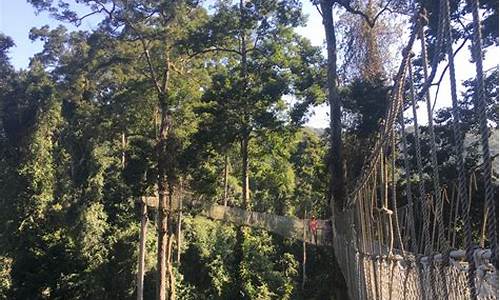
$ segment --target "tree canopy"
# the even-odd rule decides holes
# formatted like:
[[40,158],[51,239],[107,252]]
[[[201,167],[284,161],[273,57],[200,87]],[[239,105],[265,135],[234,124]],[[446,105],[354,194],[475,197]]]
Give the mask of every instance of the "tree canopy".
[[[395,62],[400,60],[401,40],[415,6],[426,8],[429,22],[425,33],[430,58],[436,52],[438,1],[319,0],[307,4],[318,7],[318,14],[308,18],[323,18],[326,47],[316,47],[296,30],[308,22],[300,0],[218,0],[207,3],[189,0],[87,0],[75,1],[27,0],[38,12],[48,12],[53,18],[77,26],[89,17],[97,22],[93,30],[70,30],[64,26],[31,28],[29,38],[43,42],[43,49],[32,57],[28,69],[15,69],[10,60],[16,41],[0,32],[0,221],[4,225],[0,233],[0,299],[132,299],[137,297],[136,278],[142,217],[146,218],[144,299],[339,299],[348,294],[332,249],[299,243],[258,229],[244,228],[199,217],[197,208],[187,205],[180,212],[172,207],[175,201],[215,203],[286,216],[332,218],[334,204],[345,202],[348,192],[355,186],[391,100]],[[479,120],[473,110],[476,94],[474,77],[465,81],[463,92],[459,97],[460,133],[467,141],[466,171],[472,175],[480,163]],[[450,107],[439,108],[435,117],[440,182],[452,186],[456,173],[456,157],[450,154],[454,140]],[[459,44],[471,40],[471,7],[468,1],[451,2],[452,32]],[[498,2],[486,0],[480,2],[483,15],[483,50],[498,46]],[[498,130],[498,66],[485,72],[487,112],[490,127]],[[414,126],[402,115],[409,150],[407,159],[416,163],[416,131],[422,130],[422,153],[430,152],[431,142],[427,123]],[[307,121],[315,106],[329,103],[331,121],[328,128],[309,128]],[[140,196],[159,195],[159,209],[141,216]],[[419,88],[424,83],[424,57],[414,56],[415,74],[412,84]],[[431,187],[432,158],[423,157],[424,178],[409,177],[414,186],[420,181]],[[478,220],[482,217],[483,189],[477,188],[471,209]],[[407,193],[402,187],[408,179],[400,167],[395,179],[401,199]],[[461,237],[464,229],[458,225],[450,229]],[[473,225],[477,237],[481,230],[480,223]],[[446,65],[443,54],[437,60]],[[398,151],[398,164],[404,159]]]

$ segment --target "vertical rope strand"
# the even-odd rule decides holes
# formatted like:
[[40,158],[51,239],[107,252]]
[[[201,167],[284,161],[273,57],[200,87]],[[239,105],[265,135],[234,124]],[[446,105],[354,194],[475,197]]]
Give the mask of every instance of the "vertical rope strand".
[[[460,203],[457,199],[454,213],[455,217],[453,221],[452,243],[452,248],[455,248],[456,242],[456,238],[457,232],[456,232],[458,217],[459,213],[459,209],[462,203]],[[458,193],[456,190],[458,189],[456,185],[454,185],[452,198],[455,198],[455,196],[458,197]]]
[[[458,185],[458,201],[461,202],[466,203],[466,182],[464,166],[464,152],[463,139],[460,127],[460,115],[459,113],[456,80],[452,34],[451,30],[450,9],[449,0],[443,0],[444,4],[446,19],[446,50],[448,58],[449,72],[452,103],[453,127],[453,131],[455,146],[455,153],[457,161]],[[469,264],[468,279],[468,284],[470,289],[471,299],[476,299],[475,276],[475,267],[473,258],[472,237],[472,232],[469,213],[463,213],[467,256],[467,260]]]
[[412,104],[413,120],[415,139],[415,148],[417,164],[417,171],[419,179],[418,181],[419,195],[419,204],[421,208],[422,214],[422,224],[421,233],[422,237],[420,241],[420,247],[419,251],[425,255],[429,254],[428,245],[428,241],[430,240],[428,226],[425,226],[429,223],[424,220],[427,216],[426,193],[423,178],[423,165],[421,152],[420,135],[420,131],[418,123],[417,112],[417,106],[415,96],[413,73],[411,66],[409,69],[410,89],[410,97]]
[[[449,214],[448,225],[448,239],[451,243],[452,239],[452,236],[454,228],[454,221],[457,216],[454,212],[456,204],[454,203],[456,202],[454,198],[454,187],[453,185],[451,197],[449,197],[450,206],[449,210],[450,210]],[[452,249],[455,247],[453,246],[455,245],[451,244],[450,247]]]
[[408,205],[408,210],[407,215],[408,223],[410,234],[411,251],[418,253],[416,237],[416,232],[414,218],[414,210],[413,195],[410,182],[410,162],[408,156],[408,149],[407,140],[404,121],[403,111],[401,111],[400,118],[401,135],[402,143],[405,172],[406,185],[405,186],[406,190],[406,194]]
[[458,201],[465,200],[467,196],[466,185],[466,180],[464,162],[465,162],[464,153],[464,148],[463,135],[460,126],[460,115],[459,111],[456,81],[454,57],[452,42],[452,38],[450,21],[449,2],[448,0],[443,0],[446,4],[445,7],[447,23],[446,38],[446,44],[449,69],[450,85],[452,101],[453,131],[455,146],[455,153],[457,161],[458,189]]
[[398,209],[396,195],[397,197],[396,190],[396,137],[395,130],[393,131],[391,142],[391,151],[392,155],[391,160],[391,180],[392,194],[391,192],[393,211],[394,227],[396,231],[396,236],[400,245],[400,249],[404,256],[405,247],[404,246],[400,228],[399,224],[398,213]]
[[497,236],[498,228],[497,211],[495,203],[494,194],[491,179],[491,157],[489,145],[489,129],[487,123],[486,107],[483,70],[482,53],[482,47],[480,23],[478,4],[478,0],[471,0],[473,19],[473,45],[472,49],[476,67],[476,101],[475,105],[479,115],[483,163],[483,176],[485,196],[485,200],[489,208],[488,213],[488,218],[490,221],[488,225],[488,236],[492,253],[492,262],[498,270],[498,240]]
[[[427,90],[425,94],[428,122],[428,129],[430,137],[431,155],[432,176],[433,190],[434,199],[436,203],[435,207],[437,207],[436,213],[437,219],[437,226],[439,237],[444,239],[444,230],[441,217],[442,217],[442,213],[440,210],[441,204],[439,176],[437,154],[437,148],[433,117],[433,113],[429,90]],[[419,35],[421,42],[422,67],[423,69],[424,81],[427,81],[428,77],[428,61],[426,43],[424,30],[422,25],[419,31]],[[440,51],[439,44],[435,51]],[[440,15],[443,13],[440,11]]]
[[383,188],[384,192],[383,199],[383,209],[382,211],[386,221],[386,225],[387,235],[389,247],[389,255],[393,255],[394,243],[394,234],[393,227],[392,214],[389,209],[389,197],[388,174],[388,169],[385,155],[382,151],[381,164],[382,171],[383,177]]

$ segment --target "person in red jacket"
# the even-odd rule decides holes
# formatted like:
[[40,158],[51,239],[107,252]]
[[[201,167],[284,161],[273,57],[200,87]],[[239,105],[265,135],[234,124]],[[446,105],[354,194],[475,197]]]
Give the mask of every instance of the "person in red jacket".
[[314,243],[317,244],[317,238],[318,222],[314,215],[312,215],[310,220],[309,221],[309,230],[311,233],[314,239]]

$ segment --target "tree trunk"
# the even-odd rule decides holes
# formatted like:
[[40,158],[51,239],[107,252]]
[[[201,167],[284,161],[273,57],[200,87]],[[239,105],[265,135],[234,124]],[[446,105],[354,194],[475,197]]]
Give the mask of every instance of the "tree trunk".
[[[244,282],[240,275],[241,275],[241,271],[244,254],[243,244],[244,242],[245,231],[249,230],[243,226],[239,226],[238,230],[236,234],[236,241],[235,262],[238,267],[236,274],[235,282],[237,282],[239,287],[238,296],[241,299],[249,299],[245,293],[245,289]],[[243,206],[245,210],[249,210],[250,205],[249,187],[248,164],[248,137],[245,133],[241,142],[242,168],[242,194]]]
[[168,226],[169,224],[168,232],[168,236],[167,259],[166,263],[167,277],[167,299],[171,300],[175,300],[176,298],[175,279],[175,275],[173,271],[173,243],[175,239],[174,220],[173,214],[171,208],[173,207],[174,191],[174,185],[173,181],[169,181],[169,190],[168,197],[169,205],[170,209],[168,213]]
[[145,267],[146,240],[147,230],[148,219],[147,214],[147,204],[143,202],[141,204],[141,221],[140,238],[140,242],[138,262],[137,286],[137,300],[142,300],[143,298],[144,279]]
[[[239,25],[240,33],[240,51],[241,55],[240,68],[240,75],[242,84],[240,98],[242,105],[242,116],[243,122],[242,127],[240,144],[242,160],[241,182],[242,186],[242,200],[244,209],[249,209],[250,200],[249,189],[249,176],[248,171],[249,167],[248,156],[248,145],[250,133],[249,122],[250,119],[248,105],[249,105],[246,93],[247,83],[247,57],[246,36],[244,27],[245,19],[245,0],[240,0],[239,4],[240,16]],[[243,247],[245,231],[248,230],[242,226],[239,226],[236,236],[235,263],[238,267],[236,271],[235,282],[237,283],[238,289],[236,296],[240,299],[249,299],[245,292],[244,280],[241,277],[241,271],[244,253]]]
[[[341,128],[341,101],[337,85],[337,55],[335,29],[333,19],[333,0],[321,0],[320,5],[322,13],[327,45],[327,78],[328,100],[330,107],[330,118],[331,140],[329,171],[330,175],[330,204],[332,216],[332,227],[335,223],[335,212],[337,208],[343,208],[345,201],[345,183],[343,167]],[[334,282],[333,284],[335,299],[349,299],[347,286],[343,275],[334,253],[333,270],[332,269]]]
[[242,194],[243,206],[245,209],[249,209],[250,194],[249,187],[249,176],[248,171],[249,167],[248,152],[248,147],[249,139],[248,137],[245,133],[241,143],[242,166]]
[[181,249],[181,244],[182,224],[182,219],[183,199],[183,195],[182,182],[181,184],[181,188],[179,194],[179,207],[177,225],[177,230],[176,234],[177,238],[176,244],[177,250],[177,254],[176,261],[178,265],[180,263]]
[[[244,31],[242,27],[241,36],[241,76],[243,84],[242,90],[243,114],[243,124],[241,145],[242,159],[242,195],[244,208],[247,209],[249,208],[249,181],[248,170],[249,166],[248,157],[248,146],[250,134],[249,121],[248,102],[246,96],[247,65],[247,59],[246,36]],[[244,21],[244,17],[245,7],[244,0],[240,0],[240,26],[242,26]]]
[[307,214],[305,212],[303,219],[304,217],[303,224],[303,251],[302,270],[302,290],[304,297],[305,295],[305,286],[307,277],[306,276],[306,262],[307,256],[306,249],[307,251],[306,236],[306,230],[307,226],[306,221],[306,216]]
[[125,169],[126,155],[126,149],[127,143],[125,131],[123,131],[122,134],[122,151],[121,164],[122,170]]
[[344,174],[342,161],[343,159],[342,155],[341,122],[341,99],[338,90],[337,83],[338,79],[337,74],[337,57],[336,40],[332,9],[333,7],[333,0],[322,0],[320,3],[323,16],[323,23],[325,31],[327,44],[327,55],[328,59],[327,66],[327,78],[328,100],[330,107],[330,128],[331,132],[330,165],[329,163],[331,177],[330,186],[331,197],[339,208],[343,207],[345,201]]
[[167,286],[166,273],[167,275],[166,264],[167,260],[166,258],[168,238],[167,203],[165,187],[163,184],[159,184],[159,196],[158,219],[158,240],[157,263],[157,269],[158,273],[157,284],[157,300],[166,300],[166,294]]
[[157,147],[158,175],[158,190],[159,194],[158,213],[158,242],[157,265],[158,276],[157,277],[157,300],[164,300],[171,299],[173,283],[172,284],[173,276],[171,276],[172,265],[170,251],[171,253],[171,235],[172,231],[171,216],[171,193],[173,190],[172,181],[170,177],[172,173],[172,167],[169,161],[171,154],[167,153],[168,134],[171,128],[172,118],[168,111],[166,94],[159,96],[161,113],[160,128]]
[[159,197],[158,220],[158,242],[157,265],[158,276],[157,283],[157,300],[166,300],[166,296],[167,284],[166,276],[167,272],[166,267],[167,260],[166,257],[168,241],[168,232],[167,201],[164,188],[159,186]]
[[228,185],[229,167],[229,159],[227,154],[225,154],[224,169],[224,186],[223,205],[226,206],[227,206],[228,196]]

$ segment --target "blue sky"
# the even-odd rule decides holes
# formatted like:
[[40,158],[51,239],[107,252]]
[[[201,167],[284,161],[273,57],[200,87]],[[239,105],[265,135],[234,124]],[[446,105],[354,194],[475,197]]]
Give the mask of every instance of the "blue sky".
[[[25,68],[28,66],[30,57],[42,49],[42,42],[37,41],[33,42],[28,38],[30,29],[34,27],[40,27],[47,24],[54,28],[63,23],[56,21],[44,12],[37,14],[34,8],[24,0],[0,0],[0,31],[14,39],[17,46],[10,51],[11,62],[17,68]],[[302,34],[308,37],[314,45],[321,45],[323,41],[323,33],[321,25],[321,21],[315,9],[307,1],[304,6],[304,10],[306,14],[310,15],[307,27],[297,30]],[[92,29],[95,25],[96,20],[94,19],[85,20],[79,29],[87,30]],[[76,29],[74,26],[64,23],[65,26],[71,29]]]
[[[10,52],[11,63],[17,68],[25,68],[28,66],[30,57],[42,49],[43,43],[39,41],[34,42],[29,39],[29,32],[31,28],[47,25],[54,28],[63,23],[57,21],[52,18],[45,12],[37,14],[32,5],[28,4],[26,0],[0,0],[0,31],[14,39],[16,45]],[[80,28],[84,30],[92,28],[94,20],[90,20],[84,21]],[[77,28],[66,23],[63,24],[68,28],[73,30]]]
[[35,11],[25,0],[0,0],[0,31],[14,39],[16,46],[10,50],[11,63],[17,68],[26,68],[29,62],[29,58],[35,53],[41,50],[42,46],[42,42],[31,42],[28,37],[29,31],[32,27],[39,27],[48,24],[55,24],[55,22],[46,14],[35,15]]
[[[33,42],[28,38],[30,29],[34,27],[40,27],[47,24],[54,28],[61,23],[53,19],[46,13],[41,13],[37,15],[34,8],[24,0],[0,0],[0,31],[13,38],[16,44],[15,48],[11,49],[10,56],[12,64],[17,68],[25,68],[28,66],[30,57],[41,50],[43,44],[39,41]],[[310,39],[313,45],[319,46],[323,45],[324,35],[320,16],[316,10],[310,3],[310,1],[303,1],[304,12],[308,15],[308,19],[307,26],[296,30],[301,34]],[[457,78],[459,85],[462,81],[471,77],[474,73],[474,67],[469,61],[469,52],[465,46],[456,58],[457,70]],[[314,127],[328,127],[328,109],[327,104],[314,109],[313,113],[307,125]],[[437,108],[450,105],[449,88],[449,81],[446,75],[441,87]],[[485,69],[487,69],[498,64],[498,47],[489,49],[486,56]],[[95,18],[93,19],[85,20],[79,28],[83,30],[88,30],[93,28],[97,22]],[[427,120],[425,112],[421,111],[419,114],[420,122],[426,122]],[[65,24],[70,30],[76,28]],[[430,95],[434,95],[433,90]]]
[[[47,24],[54,28],[63,23],[56,21],[44,12],[37,14],[34,8],[24,0],[0,0],[0,31],[14,39],[16,46],[9,52],[12,64],[17,68],[27,68],[30,58],[36,53],[42,50],[43,44],[40,40],[34,42],[29,39],[29,32],[31,28],[43,26]],[[310,1],[304,1],[304,12],[309,16],[307,26],[296,30],[301,34],[309,38],[313,45],[319,46],[323,44],[324,36],[321,19],[317,11],[310,3]],[[323,106],[315,110],[315,113],[307,124],[314,127],[326,127],[328,124],[327,107]],[[92,29],[95,25],[96,19],[84,20],[79,29],[85,30]],[[63,24],[70,29],[77,29],[65,23]]]

